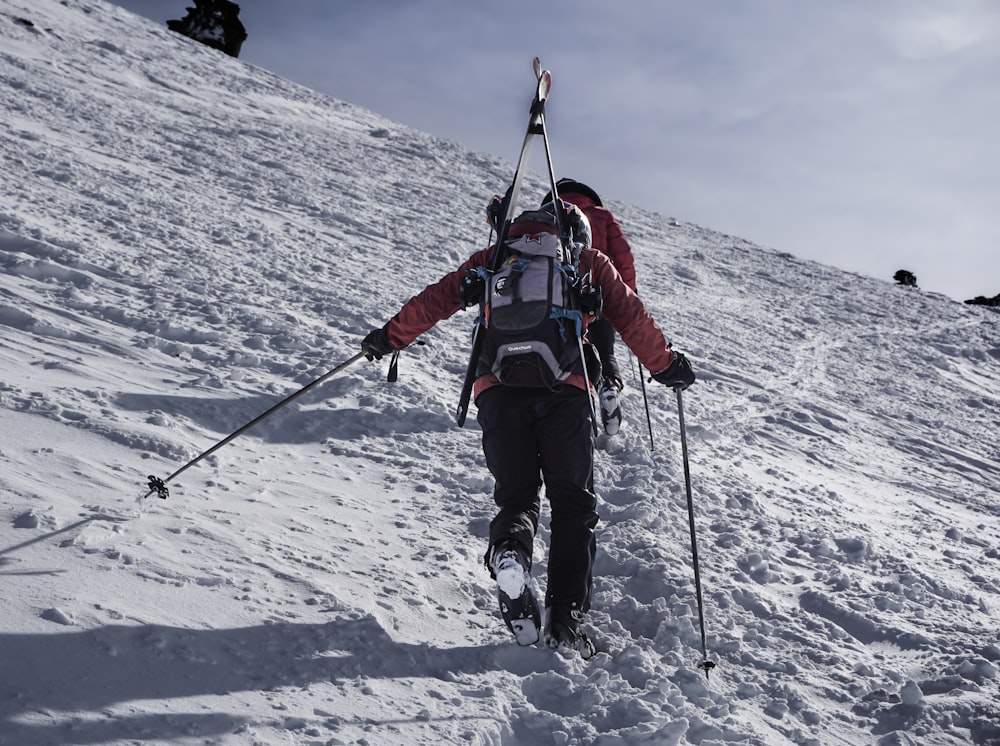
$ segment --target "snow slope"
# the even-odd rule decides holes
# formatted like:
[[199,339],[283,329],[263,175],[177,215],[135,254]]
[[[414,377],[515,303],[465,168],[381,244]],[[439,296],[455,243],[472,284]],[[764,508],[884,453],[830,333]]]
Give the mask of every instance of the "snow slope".
[[[636,251],[641,295],[701,376],[685,398],[711,677],[704,676],[675,406],[672,394],[650,383],[651,448],[638,378],[628,380],[624,432],[599,447],[597,473],[602,515],[592,635],[601,651],[592,661],[514,644],[502,627],[481,557],[493,503],[473,418],[461,431],[452,422],[473,317],[463,312],[426,335],[426,346],[402,354],[399,382],[387,384],[384,364],[358,362],[176,478],[166,502],[146,494],[146,475],[166,476],[263,411],[356,353],[361,335],[487,240],[483,206],[508,181],[521,133],[511,132],[511,154],[481,155],[311,91],[186,40],[100,0],[0,0],[0,576],[0,744],[813,744],[1000,744],[1000,528],[995,515],[1000,472],[1000,317],[993,311],[807,262],[707,229],[612,202]],[[545,520],[536,547],[536,582],[544,588]],[[531,201],[546,190],[535,172],[525,185]],[[550,107],[560,107],[557,69]]]

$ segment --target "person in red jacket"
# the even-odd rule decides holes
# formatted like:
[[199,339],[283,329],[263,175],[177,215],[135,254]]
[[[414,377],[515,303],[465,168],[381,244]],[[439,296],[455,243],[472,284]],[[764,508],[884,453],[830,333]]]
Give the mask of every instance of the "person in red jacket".
[[[560,199],[578,206],[590,221],[592,235],[592,247],[607,256],[631,290],[637,293],[634,255],[615,216],[605,208],[599,195],[590,186],[572,179],[564,178],[557,181],[556,185]],[[598,353],[602,367],[602,378],[597,388],[601,409],[602,423],[607,434],[612,436],[618,432],[623,418],[618,394],[624,385],[615,351],[615,329],[608,319],[602,317],[592,321],[588,328],[588,338]],[[552,200],[550,192],[542,200],[543,204]]]
[[[502,616],[520,645],[538,642],[541,615],[531,590],[530,575],[534,542],[541,510],[540,489],[544,482],[552,514],[545,609],[544,641],[547,646],[573,648],[587,658],[595,651],[580,626],[590,605],[596,543],[594,530],[599,518],[593,484],[594,444],[592,412],[586,374],[581,367],[556,386],[524,387],[504,384],[488,367],[481,367],[473,389],[486,464],[495,479],[494,498],[498,511],[490,525],[489,543],[485,557],[486,566],[497,583]],[[696,380],[687,358],[674,350],[630,286],[604,254],[591,248],[589,225],[585,216],[570,204],[563,203],[579,253],[578,272],[581,277],[589,273],[592,285],[602,291],[604,316],[658,382],[683,390]],[[362,351],[373,360],[412,344],[423,333],[461,309],[467,300],[462,289],[468,275],[491,267],[496,245],[474,252],[463,264],[407,301],[384,326],[370,331],[362,340]]]

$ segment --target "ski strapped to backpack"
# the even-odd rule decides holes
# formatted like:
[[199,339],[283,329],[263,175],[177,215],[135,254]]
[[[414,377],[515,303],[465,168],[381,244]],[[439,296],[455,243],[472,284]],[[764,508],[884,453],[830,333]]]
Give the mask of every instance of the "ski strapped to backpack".
[[[568,212],[571,204],[561,201],[553,165],[545,118],[544,108],[539,115],[539,127],[543,142],[550,185],[549,195],[561,236],[567,236],[570,222]],[[597,315],[601,301],[599,291],[592,286],[589,275],[582,279],[578,288],[578,299],[583,302],[587,301],[596,304],[596,308],[589,308],[591,315]],[[591,420],[594,436],[598,436],[597,423],[597,414],[593,396],[590,395]],[[581,360],[587,360],[582,334],[576,340]],[[587,365],[583,365],[583,374],[586,390],[591,393],[590,378]],[[589,222],[583,219],[587,227],[587,248],[591,247]],[[536,74],[539,67],[536,62]]]
[[[544,108],[551,85],[551,74],[541,69],[537,56],[533,61],[536,83],[535,94],[530,107],[529,120],[513,180],[503,207],[503,217],[498,226],[497,247],[504,244],[517,201],[532,141],[536,135],[544,135]],[[482,343],[481,326],[477,324],[473,333],[472,349],[456,413],[457,424],[462,427],[466,419],[472,391],[478,369]],[[499,268],[502,252],[495,252],[490,270],[495,271]]]
[[[561,246],[559,257],[552,256],[554,270],[556,259],[561,267],[572,267],[574,275],[577,256],[571,256],[575,250],[569,238],[572,221],[567,212],[572,206],[559,199],[545,120],[545,105],[551,84],[551,73],[541,69],[538,57],[532,62],[536,78],[536,93],[531,107],[528,125],[512,184],[499,205],[503,218],[497,225],[498,236],[491,262],[481,278],[468,278],[463,287],[463,305],[469,305],[464,296],[467,289],[490,278],[494,283],[490,290],[495,290],[495,283],[499,282],[505,271],[502,263],[511,256],[506,250],[525,167],[532,140],[537,135],[542,137],[550,184],[551,212],[540,220],[545,226],[541,234],[550,233],[554,227],[556,237]],[[490,323],[484,314],[476,325],[473,334],[472,350],[456,414],[456,420],[460,427],[464,425],[475,380],[481,374],[484,354],[484,324]],[[564,281],[575,288],[569,299],[565,293],[555,293],[555,300],[562,301],[576,300],[575,308],[572,303],[562,306],[554,304],[550,298],[544,303],[549,309],[564,308],[570,313],[565,318],[573,318],[574,312],[580,311],[594,315],[599,311],[600,297],[594,294],[588,278],[571,277],[559,269],[560,283]],[[577,351],[567,358],[566,353],[550,356],[547,367],[554,372],[557,381],[566,379],[560,372],[568,365],[572,368],[579,361],[578,371],[582,373],[589,390],[589,379],[580,326],[573,325],[573,340],[563,340],[560,333],[560,342],[567,342],[562,347],[575,347]],[[517,351],[511,347],[503,356],[510,363],[514,363]],[[545,358],[546,354],[537,348],[523,352]],[[514,270],[516,275],[534,263],[534,259],[522,261],[523,270]],[[555,312],[560,319],[560,329],[567,329],[560,312]],[[525,373],[529,367],[525,364],[520,372]],[[525,213],[525,222],[531,222],[531,218]],[[520,385],[512,382],[510,377],[506,382],[510,385]],[[537,256],[522,251],[522,256]],[[592,417],[596,434],[596,416]],[[540,304],[536,304],[535,313],[539,312]],[[505,315],[514,316],[516,311],[512,311]],[[515,280],[516,287],[522,280]],[[557,361],[553,366],[551,357]],[[550,287],[556,283],[550,280]]]

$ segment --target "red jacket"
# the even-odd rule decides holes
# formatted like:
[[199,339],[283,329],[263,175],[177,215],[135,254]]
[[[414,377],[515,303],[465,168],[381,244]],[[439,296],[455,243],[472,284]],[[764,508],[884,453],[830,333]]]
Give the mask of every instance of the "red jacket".
[[[603,299],[603,316],[610,321],[625,343],[636,355],[644,367],[652,372],[662,372],[671,364],[674,355],[661,330],[645,308],[639,298],[627,284],[608,258],[596,250],[586,250],[581,253],[578,270],[582,277],[589,271],[593,283],[601,288]],[[389,341],[395,348],[400,349],[410,344],[437,323],[451,316],[460,309],[460,285],[469,267],[489,267],[493,251],[491,247],[476,252],[458,268],[407,301],[387,325]],[[493,375],[485,375],[476,380],[474,391],[475,397],[491,386],[500,382]],[[587,388],[583,376],[570,376],[568,382],[581,388]]]
[[610,211],[598,205],[587,195],[570,191],[558,193],[560,198],[579,207],[590,221],[592,234],[592,247],[610,258],[625,282],[632,290],[636,292],[636,277],[634,257],[630,246],[625,238],[619,223]]

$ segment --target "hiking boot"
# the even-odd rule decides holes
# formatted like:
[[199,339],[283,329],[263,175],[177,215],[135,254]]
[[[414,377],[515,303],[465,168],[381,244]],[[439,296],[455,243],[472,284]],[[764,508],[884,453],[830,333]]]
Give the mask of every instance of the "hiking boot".
[[523,592],[530,579],[529,569],[530,565],[522,549],[511,542],[504,544],[498,544],[494,549],[490,565],[493,574],[499,589],[509,597],[518,598]]
[[593,644],[588,637],[580,628],[580,624],[583,618],[583,612],[568,606],[555,606],[546,608],[546,617],[544,634],[545,646],[554,649],[570,649],[578,651],[583,659],[590,659],[596,652]]
[[604,430],[607,435],[612,436],[618,433],[623,419],[619,398],[619,392],[622,385],[609,377],[602,380],[598,392],[598,397],[600,404],[600,412]]
[[521,549],[512,544],[495,547],[490,565],[497,583],[498,601],[501,614],[507,627],[513,634],[519,646],[533,645],[538,641],[541,624],[541,615],[530,584],[529,562]]

